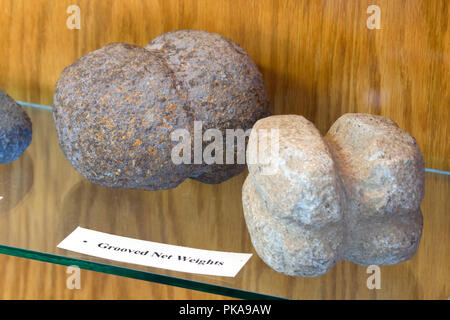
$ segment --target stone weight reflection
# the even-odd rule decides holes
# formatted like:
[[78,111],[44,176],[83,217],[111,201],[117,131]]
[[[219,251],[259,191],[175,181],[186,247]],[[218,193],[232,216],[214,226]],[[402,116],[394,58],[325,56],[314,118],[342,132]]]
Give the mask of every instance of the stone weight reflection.
[[61,241],[79,226],[98,231],[139,239],[202,249],[236,252],[248,252],[251,247],[250,239],[245,231],[245,222],[242,217],[239,188],[245,177],[241,175],[221,184],[212,186],[192,180],[187,181],[176,188],[149,192],[142,190],[116,189],[101,187],[83,179],[70,186],[64,194],[58,196],[58,210],[53,213],[53,222],[58,235],[57,240]]
[[4,221],[1,220],[13,214],[15,208],[25,199],[33,185],[34,181],[34,168],[33,161],[28,153],[24,153],[18,160],[7,164],[0,165],[0,224]]
[[269,117],[258,121],[253,128],[249,143],[249,148],[258,143],[257,132],[262,129],[277,129],[279,136],[279,151],[268,154],[268,163],[278,169],[271,174],[263,174],[264,164],[256,162],[248,164],[249,174],[243,186],[243,203],[245,217],[255,250],[266,263],[277,271],[293,276],[310,277],[325,274],[338,260],[348,260],[361,265],[389,265],[405,261],[414,255],[419,245],[422,229],[422,217],[420,205],[424,195],[424,160],[415,139],[389,119],[367,114],[346,114],[338,119],[323,139],[313,124],[301,116],[291,115]]

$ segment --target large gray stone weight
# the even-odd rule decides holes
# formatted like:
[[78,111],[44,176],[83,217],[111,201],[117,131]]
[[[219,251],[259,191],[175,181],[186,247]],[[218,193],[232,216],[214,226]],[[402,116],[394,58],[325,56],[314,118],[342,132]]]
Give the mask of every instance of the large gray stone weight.
[[203,121],[203,131],[215,127],[223,132],[227,129],[250,129],[257,120],[268,115],[268,101],[262,77],[256,66],[246,52],[233,42],[219,35],[201,31],[184,30],[167,33],[156,38],[146,48],[120,43],[113,43],[82,57],[63,71],[57,83],[54,98],[54,119],[61,147],[65,155],[77,171],[92,182],[106,187],[154,190],[173,188],[189,177],[208,183],[219,183],[245,170],[245,164],[192,164],[175,164],[170,157],[176,142],[171,141],[171,133],[179,129],[185,129],[192,134],[194,121]]

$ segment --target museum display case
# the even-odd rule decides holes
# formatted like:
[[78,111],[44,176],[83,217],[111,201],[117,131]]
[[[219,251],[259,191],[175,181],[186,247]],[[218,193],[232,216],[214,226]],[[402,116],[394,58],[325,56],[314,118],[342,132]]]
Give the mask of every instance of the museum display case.
[[[447,299],[450,295],[450,214],[450,124],[450,34],[447,29],[450,10],[445,0],[425,1],[379,1],[374,8],[371,1],[183,1],[7,1],[1,0],[0,17],[6,26],[0,38],[0,87],[21,105],[32,121],[32,143],[16,161],[0,165],[0,253],[85,269],[244,299]],[[189,178],[173,189],[153,191],[107,188],[92,183],[76,172],[62,152],[55,127],[52,109],[55,85],[63,69],[85,54],[113,42],[122,42],[144,46],[153,38],[166,32],[181,29],[195,29],[218,33],[234,41],[247,51],[263,75],[272,115],[297,114],[311,121],[323,135],[340,116],[346,113],[366,113],[390,118],[415,138],[425,161],[425,195],[421,204],[423,231],[417,251],[411,259],[394,265],[380,266],[381,288],[369,288],[368,279],[372,273],[370,268],[341,260],[324,275],[313,277],[294,277],[278,273],[261,260],[253,247],[244,217],[242,198],[242,186],[248,174],[247,170],[220,184],[207,184]],[[58,248],[58,244],[79,226],[119,236],[198,249],[253,254],[235,277],[212,276],[171,270],[109,260]],[[81,20],[79,26],[70,19],[78,11]],[[378,11],[380,27],[375,23]]]

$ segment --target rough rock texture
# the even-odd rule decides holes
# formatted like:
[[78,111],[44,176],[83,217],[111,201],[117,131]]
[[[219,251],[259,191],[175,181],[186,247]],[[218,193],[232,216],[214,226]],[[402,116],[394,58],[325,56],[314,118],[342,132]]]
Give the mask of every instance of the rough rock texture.
[[[243,49],[234,42],[219,35],[202,31],[185,30],[166,33],[156,38],[147,45],[147,49],[161,51],[169,66],[174,72],[181,85],[185,89],[193,119],[202,121],[204,131],[210,128],[221,129],[225,138],[225,128],[249,130],[258,119],[269,115],[268,110],[268,101],[262,77],[256,66]],[[245,170],[245,164],[232,166],[225,164],[203,165],[197,167],[192,177],[197,180],[207,183],[216,183],[221,182]]]
[[346,114],[339,118],[329,130],[325,138],[333,151],[338,169],[346,191],[347,208],[345,214],[345,219],[347,226],[345,250],[343,258],[362,265],[377,265],[394,264],[411,258],[418,248],[422,229],[422,215],[420,211],[420,205],[424,197],[425,181],[424,161],[418,145],[413,137],[398,127],[396,123],[387,118],[365,114]]
[[189,177],[208,183],[219,183],[245,170],[245,165],[231,164],[173,164],[170,152],[178,142],[172,142],[170,135],[174,130],[185,129],[191,133],[192,163],[194,163],[193,121],[203,121],[203,132],[209,128],[226,129],[250,129],[258,119],[268,115],[268,102],[261,74],[248,55],[237,44],[219,35],[200,31],[185,30],[173,32],[159,36],[145,48],[121,43],[113,43],[82,57],[64,70],[57,83],[54,98],[54,119],[61,147],[64,153],[76,170],[92,182],[108,187],[145,189],[150,190],[173,188]]
[[[324,274],[338,261],[344,259],[363,265],[383,265],[399,263],[412,257],[418,248],[422,229],[422,219],[420,204],[424,196],[424,161],[414,138],[400,128],[392,121],[383,117],[365,114],[346,114],[337,120],[323,139],[314,125],[302,117],[294,115],[274,116],[259,120],[252,130],[249,142],[249,149],[256,145],[268,155],[268,164],[255,161],[248,163],[249,173],[243,187],[243,202],[245,217],[254,247],[260,257],[275,270],[293,276],[309,277]],[[279,148],[277,152],[258,142],[258,132],[279,129]],[[276,171],[264,171],[269,166]]]
[[29,117],[21,107],[11,97],[1,90],[0,91],[0,164],[12,162],[13,161],[20,157],[20,156],[31,143],[32,135],[32,124]]

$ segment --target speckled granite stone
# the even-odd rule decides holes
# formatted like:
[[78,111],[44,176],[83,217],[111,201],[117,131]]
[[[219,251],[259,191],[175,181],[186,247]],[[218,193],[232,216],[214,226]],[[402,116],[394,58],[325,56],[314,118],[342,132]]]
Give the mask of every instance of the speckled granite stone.
[[54,118],[61,148],[75,169],[92,182],[107,187],[154,190],[173,188],[187,178],[192,178],[209,183],[219,183],[245,170],[245,165],[231,164],[227,165],[185,164],[175,165],[171,160],[171,152],[176,142],[171,141],[170,134],[176,129],[185,129],[190,132],[193,141],[193,121],[203,121],[203,132],[209,128],[226,129],[250,129],[255,122],[268,114],[268,102],[261,74],[248,55],[235,43],[219,35],[200,31],[184,30],[162,35],[150,43],[146,48],[122,43],[113,43],[82,57],[63,71],[57,83],[54,98]]
[[32,139],[32,124],[29,117],[21,107],[11,97],[1,90],[0,91],[0,164],[8,163],[13,161],[20,157],[20,156],[30,144]]
[[254,247],[260,257],[275,270],[292,276],[309,277],[324,274],[338,261],[344,259],[363,265],[386,265],[398,263],[412,257],[418,248],[422,229],[422,219],[420,204],[424,196],[424,161],[414,138],[400,128],[391,120],[378,116],[363,114],[346,114],[337,120],[323,139],[312,123],[300,116],[292,115],[274,116],[259,120],[254,126],[249,142],[249,148],[258,143],[257,132],[274,128],[279,130],[279,153],[270,154],[270,163],[279,169],[272,174],[262,174],[262,165],[257,162],[248,164],[249,174],[243,186],[243,202],[245,217]]

